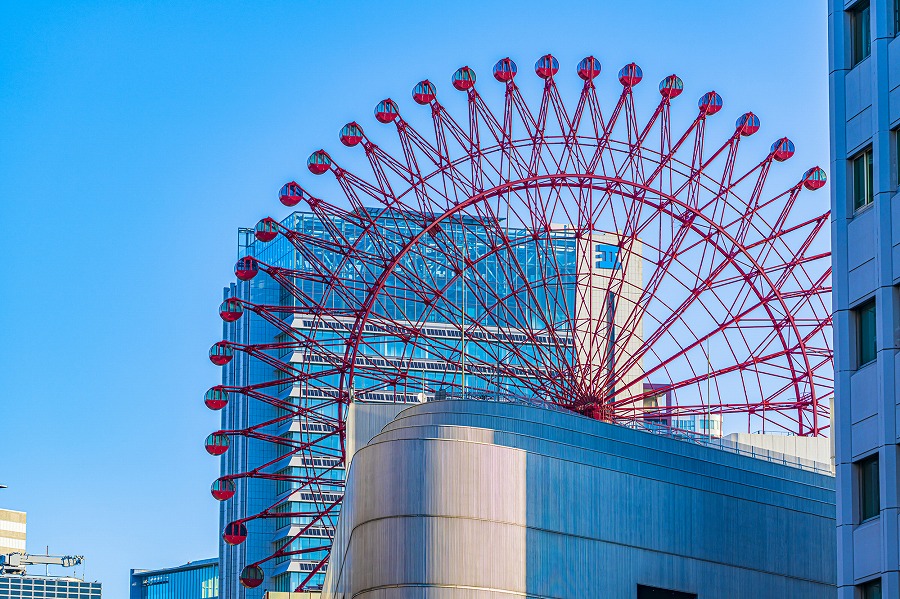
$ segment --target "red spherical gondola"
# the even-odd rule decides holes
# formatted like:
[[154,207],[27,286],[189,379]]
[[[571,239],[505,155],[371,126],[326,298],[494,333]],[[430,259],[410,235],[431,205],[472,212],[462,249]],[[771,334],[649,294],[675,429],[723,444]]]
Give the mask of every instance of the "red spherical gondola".
[[219,501],[225,501],[233,497],[236,492],[236,486],[233,480],[225,478],[219,478],[211,485],[211,493],[214,498]]
[[204,402],[207,407],[212,410],[221,410],[228,404],[228,393],[220,386],[216,386],[209,389],[204,396]]
[[502,59],[495,64],[493,68],[493,75],[496,80],[505,83],[513,80],[517,73],[517,64],[508,57],[503,59]]
[[221,303],[219,309],[219,314],[222,319],[227,322],[233,322],[238,320],[243,314],[243,306],[240,301],[235,298],[228,298]]
[[375,109],[375,118],[380,122],[386,124],[395,120],[399,115],[399,110],[396,103],[390,99],[385,99],[378,103]]
[[340,132],[340,140],[342,144],[348,147],[352,147],[357,145],[364,139],[364,134],[362,129],[359,124],[354,121],[345,125]]
[[258,566],[254,565],[250,565],[243,568],[240,575],[240,583],[247,588],[255,588],[262,584],[264,577],[264,571]]
[[621,69],[618,74],[618,78],[621,84],[626,87],[632,87],[641,82],[643,76],[641,68],[634,63],[630,63]]
[[278,222],[268,216],[258,222],[255,228],[254,234],[257,240],[264,243],[268,243],[277,237],[278,233]]
[[454,74],[452,78],[452,84],[454,88],[460,91],[466,91],[474,87],[476,80],[475,71],[467,66],[465,66],[458,69]]
[[557,59],[550,54],[547,54],[540,58],[535,64],[535,71],[538,76],[543,79],[548,79],[553,77],[559,70],[559,63]]
[[254,278],[258,274],[259,268],[259,263],[253,256],[245,256],[236,263],[234,271],[237,278],[243,281],[248,281]]
[[699,109],[702,115],[706,116],[715,114],[721,110],[723,103],[721,96],[714,91],[710,91],[703,95],[698,102]]
[[808,170],[803,177],[803,183],[806,188],[810,190],[816,190],[824,186],[827,180],[826,172],[821,167],[815,167]]
[[683,93],[683,81],[676,75],[672,74],[664,78],[659,85],[659,93],[665,98],[672,99]]
[[580,61],[578,64],[577,69],[578,76],[582,79],[586,81],[592,80],[600,74],[601,70],[601,65],[598,59],[592,56],[588,56]]
[[223,455],[229,449],[230,441],[226,435],[219,433],[212,433],[205,439],[205,449],[210,455],[217,456]]
[[786,137],[783,137],[772,144],[770,151],[773,155],[774,160],[781,162],[786,161],[794,155],[795,151],[795,147],[792,141]]
[[295,182],[293,181],[284,185],[279,192],[279,199],[282,204],[289,207],[293,207],[300,203],[305,197],[305,191]]
[[323,150],[317,150],[311,154],[308,160],[307,165],[310,172],[316,175],[320,175],[328,171],[331,167],[332,161],[329,155]]
[[220,341],[212,346],[209,351],[209,358],[212,363],[218,366],[223,366],[229,363],[233,357],[233,348],[225,341]]
[[421,81],[414,87],[412,95],[415,102],[422,105],[431,103],[436,98],[436,88],[428,79]]
[[749,136],[757,132],[760,127],[760,120],[754,113],[749,112],[740,116],[736,121],[735,125],[736,129],[740,134],[742,136]]
[[248,532],[245,524],[241,521],[237,521],[228,524],[223,531],[223,540],[230,545],[237,545],[242,543],[246,540]]

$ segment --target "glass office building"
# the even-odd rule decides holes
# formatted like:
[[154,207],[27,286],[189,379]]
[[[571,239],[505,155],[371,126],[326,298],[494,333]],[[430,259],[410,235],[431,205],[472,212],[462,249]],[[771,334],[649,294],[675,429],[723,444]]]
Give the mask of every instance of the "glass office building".
[[0,599],[101,599],[101,582],[87,582],[73,578],[56,578],[13,575],[0,576]]
[[217,557],[188,563],[180,566],[170,568],[151,570],[131,569],[130,599],[217,599],[219,595],[219,565]]
[[[521,278],[542,283],[529,288],[528,297],[515,297],[517,284],[498,262],[505,256],[488,251],[490,243],[476,221],[464,216],[442,224],[441,238],[478,256],[494,256],[474,262],[479,285],[467,287],[451,268],[441,265],[437,248],[424,241],[403,267],[415,271],[427,268],[437,287],[445,284],[443,295],[428,306],[401,281],[387,281],[389,301],[377,301],[373,309],[381,321],[425,321],[424,335],[443,339],[432,347],[408,347],[394,338],[377,344],[380,357],[401,357],[413,383],[404,392],[370,393],[362,399],[372,401],[413,402],[431,398],[437,387],[466,388],[466,395],[522,393],[522,379],[541,377],[538,355],[551,340],[539,335],[513,340],[505,322],[526,322],[536,330],[550,325],[556,330],[554,353],[561,363],[585,362],[580,335],[596,340],[598,331],[565,331],[572,306],[577,304],[576,285],[609,286],[596,278],[623,268],[614,236],[599,234],[592,240],[579,240],[563,226],[551,233],[548,242],[533,242],[530,230],[507,230],[517,263],[524,266]],[[266,591],[293,591],[319,563],[324,552],[279,558],[264,565],[268,583],[257,589],[246,589],[237,582],[242,567],[272,554],[309,521],[299,516],[250,520],[247,541],[235,546],[220,542],[222,596],[256,598]],[[328,504],[341,497],[343,484],[299,491],[284,481],[238,478],[235,496],[221,504],[220,527],[276,505],[275,512],[290,513],[316,511],[316,505]],[[339,438],[332,437],[334,457],[323,456],[313,465],[302,455],[283,456],[275,444],[236,436],[221,461],[222,476],[240,473],[274,460],[271,471],[286,474],[314,471],[332,480],[343,482],[344,469],[329,470],[340,461]],[[314,273],[314,268],[283,235],[268,243],[257,242],[251,229],[239,231],[239,258],[250,255],[271,266]],[[263,272],[248,282],[237,282],[224,289],[224,298],[236,297],[257,305],[292,305],[293,296]],[[335,218],[325,224],[318,215],[295,212],[282,221],[283,226],[331,242],[337,234],[348,240],[360,237],[358,225]],[[285,340],[281,331],[254,313],[246,312],[239,321],[224,324],[224,339],[239,344],[277,343]],[[222,430],[239,430],[278,417],[276,408],[258,401],[229,402],[222,412]],[[239,352],[223,371],[223,385],[240,387],[273,380],[272,366]],[[516,345],[516,354],[504,356],[505,368],[518,368],[516,381],[507,380],[489,365],[500,360],[489,339],[461,339],[461,319],[480,320],[482,328]],[[307,406],[338,393],[338,375],[318,378],[314,386],[282,386],[277,397]],[[291,543],[290,550],[316,548],[332,542],[338,512],[329,521],[312,527]],[[347,263],[340,275],[347,283],[346,291],[361,305],[372,284],[372,275]],[[398,246],[415,233],[408,223],[387,222],[381,231],[380,242]],[[302,442],[313,432],[305,422],[282,422],[265,432]],[[492,297],[507,297],[504,322],[485,312],[485,300],[477,296],[481,287],[491,288]],[[298,291],[310,297],[323,297],[325,283],[318,277],[296,278]],[[329,368],[331,363],[311,356],[297,357],[295,350],[284,350],[275,356],[286,362],[301,358],[306,368]],[[464,347],[469,373],[448,371],[454,343]],[[331,331],[317,332],[315,337],[338,347],[348,333],[337,321]],[[337,265],[343,257],[324,243],[316,250],[316,259],[327,265]],[[641,286],[641,261],[633,259],[623,275],[635,290]],[[295,330],[317,326],[313,319],[284,313]],[[338,294],[325,295],[325,306],[336,311],[347,306]],[[622,309],[608,311],[616,326],[628,321],[627,302]],[[640,365],[624,377],[626,382],[641,377]],[[606,357],[599,352],[594,359],[597,368],[605,368]],[[324,569],[310,581],[314,587],[324,583]],[[358,376],[355,389],[364,388],[368,381]],[[388,256],[396,248],[372,250]],[[378,336],[377,326],[365,334]],[[639,329],[634,342],[641,342]],[[580,265],[587,255],[588,266]]]

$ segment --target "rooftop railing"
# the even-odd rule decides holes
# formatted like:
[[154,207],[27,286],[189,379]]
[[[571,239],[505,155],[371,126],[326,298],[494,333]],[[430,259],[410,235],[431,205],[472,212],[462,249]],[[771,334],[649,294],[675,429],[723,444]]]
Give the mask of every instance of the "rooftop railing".
[[[834,470],[831,464],[808,459],[776,451],[741,443],[722,437],[717,437],[673,427],[657,421],[638,419],[621,419],[613,422],[612,424],[677,440],[687,442],[757,459],[827,475],[834,475]],[[524,405],[558,412],[579,415],[572,411],[536,397],[529,397],[502,392],[498,393],[485,390],[474,390],[464,393],[439,390],[428,397],[426,401],[463,400],[486,401]]]

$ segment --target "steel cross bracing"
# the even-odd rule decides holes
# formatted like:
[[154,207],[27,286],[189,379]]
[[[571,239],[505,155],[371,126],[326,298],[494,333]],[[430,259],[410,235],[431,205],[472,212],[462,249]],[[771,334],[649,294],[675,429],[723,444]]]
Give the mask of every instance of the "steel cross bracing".
[[[254,479],[277,480],[285,489],[268,508],[230,523],[224,534],[229,543],[244,542],[251,522],[288,518],[293,523],[271,556],[247,564],[240,581],[251,588],[265,581],[264,563],[292,557],[306,560],[300,590],[321,585],[342,494],[347,407],[355,400],[413,402],[464,394],[468,397],[528,396],[605,421],[671,423],[680,416],[727,415],[733,429],[821,436],[828,428],[833,379],[830,315],[830,254],[825,227],[830,215],[802,193],[825,185],[825,171],[812,167],[781,191],[767,193],[766,182],[795,151],[791,140],[778,138],[763,159],[743,160],[739,150],[761,125],[754,113],[741,114],[721,145],[707,140],[708,120],[722,109],[722,98],[713,91],[701,95],[697,112],[683,131],[672,131],[671,107],[684,88],[677,75],[665,76],[647,119],[640,118],[634,90],[644,76],[636,64],[619,71],[620,89],[606,114],[596,86],[601,64],[590,56],[577,65],[583,85],[573,110],[567,108],[557,85],[558,61],[547,54],[534,67],[544,86],[535,112],[516,82],[516,63],[504,58],[493,69],[503,87],[502,109],[495,113],[475,86],[475,71],[463,66],[451,81],[465,96],[466,118],[459,122],[438,99],[435,85],[426,79],[414,87],[413,100],[429,109],[407,120],[391,98],[378,103],[374,117],[397,135],[368,135],[355,120],[341,129],[340,142],[363,153],[341,159],[369,171],[341,166],[325,149],[314,152],[307,163],[310,173],[335,177],[322,186],[333,200],[324,200],[292,181],[280,191],[281,203],[308,211],[258,223],[252,251],[235,266],[241,293],[223,302],[219,314],[237,326],[249,319],[269,327],[274,337],[264,344],[224,340],[211,348],[210,359],[225,366],[237,353],[274,373],[262,382],[216,386],[207,393],[207,405],[219,410],[230,401],[267,403],[275,416],[244,427],[211,434],[206,447],[217,456],[237,437],[278,445],[278,456],[216,480],[212,495],[229,502],[239,484]],[[254,301],[249,289],[257,277],[281,288],[282,302]]]

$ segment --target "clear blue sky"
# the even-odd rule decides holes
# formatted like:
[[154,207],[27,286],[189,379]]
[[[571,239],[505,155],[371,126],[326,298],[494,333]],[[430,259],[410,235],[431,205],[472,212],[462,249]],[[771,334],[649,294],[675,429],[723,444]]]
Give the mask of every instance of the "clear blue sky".
[[587,53],[599,56],[607,79],[632,59],[643,67],[647,83],[635,93],[654,94],[658,79],[674,71],[685,80],[684,111],[693,112],[697,97],[712,87],[724,96],[723,123],[750,109],[761,117],[766,144],[784,134],[796,141],[795,176],[814,164],[828,165],[826,4],[817,0],[566,2],[398,2],[3,2],[0,6],[0,203],[6,267],[0,297],[0,480],[0,506],[28,511],[29,550],[85,554],[88,578],[101,580],[108,599],[126,598],[129,567],[157,568],[217,554],[217,507],[207,489],[217,474],[217,461],[202,450],[204,436],[218,427],[217,417],[202,405],[202,395],[220,373],[205,357],[210,344],[222,336],[216,309],[236,256],[236,228],[254,225],[262,216],[286,214],[274,195],[284,181],[306,178],[305,160],[312,149],[338,147],[337,130],[351,118],[373,128],[372,108],[389,95],[408,107],[411,86],[428,76],[448,95],[449,79],[456,67],[469,63],[490,87],[489,69],[497,59],[509,54],[528,78],[536,57],[551,51],[563,65],[560,77],[575,80],[574,65]]

